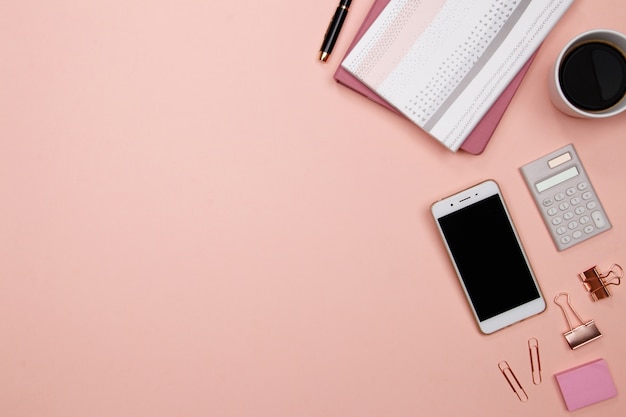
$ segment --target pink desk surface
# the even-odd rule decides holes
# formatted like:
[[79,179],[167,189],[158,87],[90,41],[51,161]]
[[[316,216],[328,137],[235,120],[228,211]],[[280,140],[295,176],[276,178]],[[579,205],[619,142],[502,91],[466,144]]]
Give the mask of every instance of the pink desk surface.
[[[547,39],[485,152],[479,156],[447,151],[408,122],[332,81],[332,75],[371,3],[356,0],[329,63],[317,62],[318,49],[337,0],[302,1],[296,6],[285,0],[221,2],[194,0],[166,1],[128,0],[94,1],[63,0],[54,2],[6,1],[0,5],[0,411],[2,417],[158,417],[163,416],[266,417],[569,416],[552,374],[601,357],[608,362],[618,393],[617,397],[575,412],[577,416],[622,416],[626,406],[626,287],[615,287],[611,298],[593,304],[576,275],[594,265],[626,264],[626,114],[605,121],[576,120],[560,114],[547,99],[546,78],[559,49],[574,35],[590,28],[605,27],[626,32],[626,4],[621,0],[577,1]],[[478,333],[428,211],[432,201],[486,178],[499,181],[549,305],[541,315],[490,336]],[[614,226],[612,230],[562,253],[555,250],[517,167],[568,143],[574,143]],[[581,317],[595,320],[604,337],[571,352],[562,335],[567,326],[552,298],[558,291],[568,291]],[[519,402],[496,366],[500,360],[508,361],[528,393],[528,403]],[[543,383],[531,384],[527,340],[532,336],[540,341]],[[506,267],[486,265],[506,277]]]

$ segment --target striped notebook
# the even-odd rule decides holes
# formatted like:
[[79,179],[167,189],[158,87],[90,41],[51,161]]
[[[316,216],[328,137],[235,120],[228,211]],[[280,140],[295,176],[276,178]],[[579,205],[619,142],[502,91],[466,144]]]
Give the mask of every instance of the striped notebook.
[[534,53],[574,0],[391,0],[342,62],[342,67],[380,96],[397,110],[451,150],[456,151]]

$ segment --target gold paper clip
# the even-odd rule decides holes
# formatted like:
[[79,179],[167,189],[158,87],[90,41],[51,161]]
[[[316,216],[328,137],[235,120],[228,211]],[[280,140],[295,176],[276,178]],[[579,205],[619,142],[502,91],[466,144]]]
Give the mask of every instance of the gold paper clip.
[[521,385],[509,365],[507,361],[502,361],[498,363],[498,367],[506,379],[513,391],[517,396],[521,402],[528,402],[528,397],[526,392]]
[[528,346],[530,358],[531,371],[532,379],[533,384],[538,385],[542,382],[541,371],[541,365],[539,353],[539,344],[537,339],[533,337],[528,340]]
[[589,292],[594,302],[611,296],[608,286],[611,285],[620,285],[624,272],[621,266],[617,264],[613,264],[606,273],[601,273],[597,270],[597,265],[579,274],[579,277],[587,291]]
[[[570,302],[569,294],[565,292],[560,292],[555,296],[554,301],[561,309],[569,326],[570,330],[564,333],[564,336],[568,343],[571,349],[576,349],[602,336],[602,335],[595,324],[593,319],[585,323],[584,324],[580,317],[573,308]],[[557,301],[558,298],[564,295],[567,297],[567,305],[571,311],[581,324],[575,328],[572,325],[564,306]]]

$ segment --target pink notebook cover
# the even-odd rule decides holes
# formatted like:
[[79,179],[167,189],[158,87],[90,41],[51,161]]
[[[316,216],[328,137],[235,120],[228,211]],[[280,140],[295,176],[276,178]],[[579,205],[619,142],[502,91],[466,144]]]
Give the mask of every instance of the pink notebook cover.
[[[469,153],[476,155],[480,154],[484,151],[496,128],[531,64],[536,54],[536,52],[522,68],[486,114],[481,121],[463,143],[461,149]],[[334,79],[338,82],[363,95],[375,102],[397,113],[399,113],[396,109],[362,83],[340,65],[334,75]],[[388,4],[390,0],[374,0],[374,2],[346,53],[347,55],[384,8]]]

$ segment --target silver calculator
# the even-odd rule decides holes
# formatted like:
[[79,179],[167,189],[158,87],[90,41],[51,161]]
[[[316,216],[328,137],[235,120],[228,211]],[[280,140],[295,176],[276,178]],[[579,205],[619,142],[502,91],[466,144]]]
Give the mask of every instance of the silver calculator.
[[576,152],[572,143],[521,167],[520,170],[558,250],[561,251],[588,239],[611,228],[611,224]]

